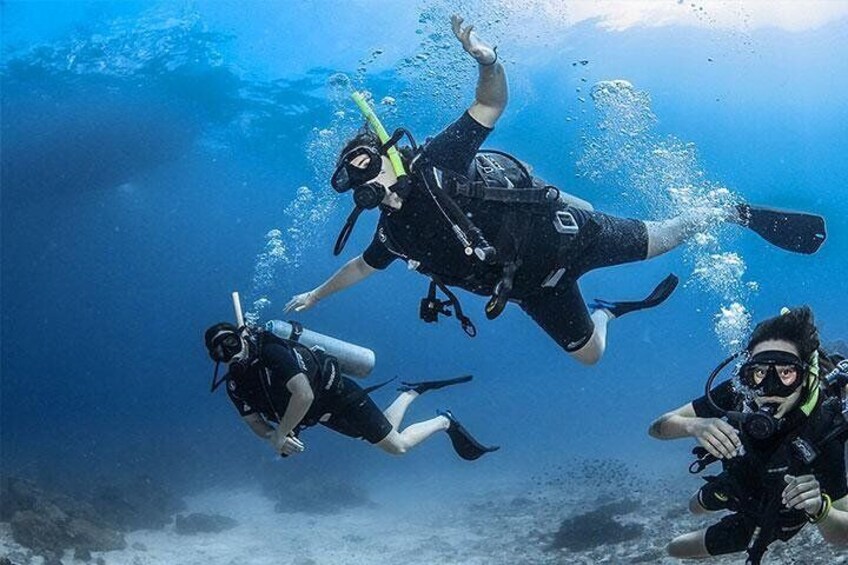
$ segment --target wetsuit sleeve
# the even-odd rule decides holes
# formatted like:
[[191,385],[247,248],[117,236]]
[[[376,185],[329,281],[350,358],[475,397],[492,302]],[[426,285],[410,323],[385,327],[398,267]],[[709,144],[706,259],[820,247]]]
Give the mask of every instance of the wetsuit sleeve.
[[814,464],[814,473],[820,485],[822,492],[827,493],[834,501],[848,495],[848,478],[846,478],[845,443],[841,441],[831,441],[825,446]]
[[240,415],[240,416],[244,417],[258,412],[258,409],[253,406],[252,403],[248,402],[246,398],[243,398],[238,389],[236,384],[232,381],[227,381],[226,389],[228,396]]
[[378,228],[371,243],[362,254],[363,260],[371,267],[375,269],[382,270],[387,268],[398,257],[389,250],[384,242],[385,238],[384,229],[381,222]]
[[466,111],[462,116],[436,136],[426,143],[425,148],[427,155],[437,167],[450,170],[463,175],[467,174],[469,166],[476,153],[490,133],[493,130],[479,123]]
[[311,371],[303,358],[284,346],[274,343],[266,343],[262,349],[262,362],[273,372],[275,379],[278,379],[280,383],[286,383],[292,378],[298,374],[303,373],[309,376]]
[[[736,395],[733,390],[731,381],[726,381],[714,389],[712,393],[712,397],[717,405],[725,410],[734,410],[736,407]],[[703,418],[715,418],[720,417],[724,414],[715,410],[707,401],[706,396],[703,396],[692,401],[696,416]]]

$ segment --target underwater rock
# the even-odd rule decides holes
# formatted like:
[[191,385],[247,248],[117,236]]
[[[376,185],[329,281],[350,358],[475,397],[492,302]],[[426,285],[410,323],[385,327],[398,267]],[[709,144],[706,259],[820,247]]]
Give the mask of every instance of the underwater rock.
[[175,530],[178,535],[192,535],[200,533],[216,533],[228,530],[237,526],[238,522],[231,518],[225,516],[199,513],[193,513],[185,516],[177,515],[176,519]]
[[31,481],[20,479],[14,477],[10,477],[0,481],[0,521],[8,522],[16,512],[33,508],[39,493],[40,492]]
[[148,477],[139,477],[131,481],[105,486],[99,489],[91,500],[101,518],[120,530],[129,531],[144,529],[161,529],[171,523],[173,515],[185,509],[185,502]]
[[574,551],[582,551],[595,548],[600,546],[613,544],[637,538],[642,535],[644,528],[641,524],[622,524],[614,519],[615,516],[631,512],[639,507],[639,503],[632,500],[623,501],[607,504],[589,512],[571,517],[563,521],[551,544],[551,549],[568,549]]
[[17,511],[11,521],[11,527],[14,540],[21,545],[42,553],[59,551],[68,545],[70,541],[57,523],[30,510]]
[[42,490],[30,481],[11,477],[3,481],[0,496],[2,500],[2,515],[8,518],[13,538],[17,543],[34,551],[49,560],[69,549],[95,551],[110,551],[124,548],[126,543],[122,535],[101,521],[92,507],[85,502],[65,495],[55,495]]

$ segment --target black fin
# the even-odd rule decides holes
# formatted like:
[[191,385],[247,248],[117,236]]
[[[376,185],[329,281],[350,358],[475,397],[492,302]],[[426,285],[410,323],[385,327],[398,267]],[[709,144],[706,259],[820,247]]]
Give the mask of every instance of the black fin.
[[740,204],[737,208],[740,223],[753,231],[772,244],[788,251],[805,254],[811,254],[816,253],[827,238],[826,227],[824,218],[818,215]]
[[432,381],[410,382],[401,382],[401,386],[397,389],[402,392],[410,391],[414,391],[421,394],[430,390],[435,390],[449,386],[465,383],[471,381],[473,377],[472,375],[465,375],[452,379]]
[[485,454],[496,451],[501,447],[497,446],[485,446],[478,442],[456,419],[450,411],[438,412],[450,420],[450,424],[447,430],[448,435],[455,451],[461,458],[470,461],[476,460]]
[[656,286],[650,295],[643,300],[639,301],[622,301],[616,302],[597,299],[589,306],[594,310],[601,309],[606,309],[616,317],[619,317],[631,312],[655,307],[663,303],[673,292],[676,288],[679,282],[678,276],[671,274]]

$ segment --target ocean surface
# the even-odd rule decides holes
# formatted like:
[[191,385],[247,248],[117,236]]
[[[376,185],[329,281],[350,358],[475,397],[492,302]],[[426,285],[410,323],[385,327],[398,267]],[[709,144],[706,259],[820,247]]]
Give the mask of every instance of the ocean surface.
[[[607,2],[539,0],[441,1],[217,0],[184,2],[2,2],[1,259],[0,474],[82,499],[98,486],[143,480],[187,502],[189,510],[212,511],[238,520],[237,528],[197,541],[166,528],[129,530],[127,549],[93,553],[106,563],[490,563],[663,562],[662,546],[684,527],[656,509],[681,512],[701,479],[687,477],[692,441],[657,442],[646,435],[652,419],[701,395],[709,371],[741,344],[753,324],[787,305],[810,304],[826,341],[848,340],[845,294],[848,277],[848,159],[848,2]],[[593,272],[580,280],[585,298],[639,299],[670,272],[682,283],[664,306],[611,322],[606,355],[598,365],[586,368],[568,357],[514,304],[492,323],[484,319],[485,298],[458,293],[480,334],[471,340],[451,318],[430,326],[417,318],[428,281],[398,264],[296,317],[307,328],[374,349],[378,365],[366,382],[447,378],[471,372],[474,382],[425,395],[413,404],[406,422],[429,418],[449,407],[475,436],[502,449],[471,464],[456,457],[443,433],[401,458],[317,427],[304,433],[307,451],[284,461],[250,433],[222,391],[208,394],[212,369],[202,338],[208,325],[234,317],[230,293],[238,290],[252,320],[290,319],[282,310],[291,295],[312,289],[369,244],[377,213],[363,214],[342,257],[333,257],[332,245],[350,209],[350,197],[334,193],[328,183],[338,150],[363,121],[349,95],[364,90],[388,129],[405,126],[422,142],[458,117],[473,101],[477,67],[451,34],[449,19],[456,11],[497,49],[509,77],[510,103],[485,145],[512,153],[532,165],[536,174],[612,214],[657,220],[724,197],[825,215],[830,238],[815,256],[785,253],[738,226],[723,226],[660,258]],[[563,519],[602,506],[601,494],[635,499],[643,510],[627,510],[645,529],[630,554],[614,544],[586,553],[551,552],[547,547]],[[0,547],[14,562],[43,563],[43,555],[17,546],[0,519]],[[373,393],[381,407],[394,399],[393,385]],[[286,508],[287,490],[296,491],[301,509]]]

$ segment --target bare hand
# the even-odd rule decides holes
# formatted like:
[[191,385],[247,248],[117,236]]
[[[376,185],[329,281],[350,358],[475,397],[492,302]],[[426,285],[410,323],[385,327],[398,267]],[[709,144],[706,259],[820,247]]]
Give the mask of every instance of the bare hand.
[[269,440],[272,446],[277,453],[288,456],[305,451],[305,445],[297,438],[292,435],[281,436],[276,431],[270,435]]
[[299,294],[290,299],[284,308],[284,312],[288,312],[292,310],[296,312],[304,311],[314,306],[319,300],[315,295],[313,291],[310,291],[305,293]]
[[451,16],[451,25],[453,33],[461,43],[465,51],[469,53],[478,63],[485,65],[489,65],[495,62],[496,58],[496,54],[494,49],[483,41],[473,32],[474,26],[470,25],[462,29],[463,18],[456,14]]
[[796,477],[789,475],[785,475],[784,479],[788,483],[782,494],[782,502],[788,508],[800,510],[812,516],[816,515],[822,510],[824,501],[823,501],[819,483],[814,475],[804,475]]
[[693,425],[691,435],[696,438],[700,445],[704,447],[710,454],[720,459],[729,459],[735,456],[741,444],[737,430],[723,420],[716,418],[706,418],[697,420]]

